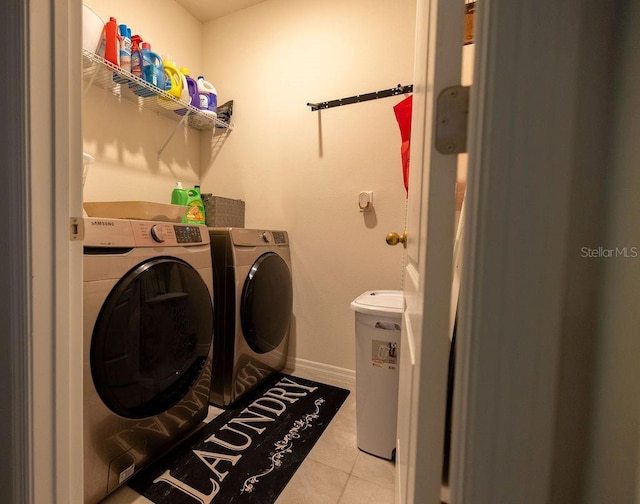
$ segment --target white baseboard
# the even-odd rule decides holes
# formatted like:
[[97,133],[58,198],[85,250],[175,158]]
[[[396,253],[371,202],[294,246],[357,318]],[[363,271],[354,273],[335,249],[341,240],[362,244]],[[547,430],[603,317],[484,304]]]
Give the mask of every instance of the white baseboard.
[[303,377],[307,374],[313,375],[314,378],[340,381],[350,384],[355,384],[356,374],[354,370],[338,367],[322,363],[298,358],[288,357],[286,364],[286,370],[297,372]]

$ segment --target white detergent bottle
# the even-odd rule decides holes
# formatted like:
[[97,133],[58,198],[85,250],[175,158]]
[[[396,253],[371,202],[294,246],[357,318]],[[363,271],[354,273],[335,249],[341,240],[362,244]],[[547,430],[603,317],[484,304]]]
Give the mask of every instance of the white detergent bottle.
[[213,117],[217,117],[217,93],[215,87],[209,82],[204,79],[204,76],[199,76],[197,80],[198,90],[200,101],[199,107],[201,111]]

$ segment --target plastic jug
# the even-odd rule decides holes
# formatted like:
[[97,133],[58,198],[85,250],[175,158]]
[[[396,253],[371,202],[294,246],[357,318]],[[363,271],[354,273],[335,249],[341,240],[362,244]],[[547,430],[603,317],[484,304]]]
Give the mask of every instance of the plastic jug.
[[217,93],[215,87],[209,82],[204,79],[204,76],[199,76],[197,81],[200,100],[199,108],[203,111],[217,118]]
[[116,20],[113,16],[105,25],[99,50],[99,55],[112,64],[118,66],[120,65],[119,58],[120,35],[118,31]]
[[184,218],[184,223],[205,224],[205,215],[204,206],[201,197],[200,190],[200,186],[196,186],[193,188],[187,190],[187,204],[188,208]]
[[[131,54],[132,48],[131,31],[124,23],[118,26],[119,29],[120,39],[119,53],[120,67],[122,71],[131,72]],[[130,83],[130,80],[114,72],[113,77],[114,82],[122,84]]]
[[187,205],[187,198],[188,200],[187,192],[182,186],[181,182],[176,182],[176,185],[172,192],[171,197],[171,204],[182,205]]
[[[181,101],[190,105],[196,108],[199,108],[200,102],[197,83],[194,79],[189,76],[189,70],[181,66],[180,71],[183,77],[183,86],[182,90]],[[175,111],[180,115],[184,115],[187,111],[187,108],[182,108]]]
[[[164,88],[165,93],[179,100],[182,98],[183,84],[183,75],[177,68],[174,61],[172,61],[171,56],[167,56],[163,61],[164,75],[164,79],[165,83]],[[183,108],[183,105],[177,102],[160,95],[158,101],[160,105],[168,109],[173,110]]]
[[[155,53],[151,51],[151,44],[143,41],[138,35],[134,35],[131,39],[131,73],[137,77],[154,86],[164,89],[164,71],[162,68],[162,58]],[[130,84],[129,86],[135,94],[144,98],[152,96],[157,96],[158,92],[136,84]]]
[[143,64],[143,76],[144,80],[164,91],[164,70],[162,58],[151,50],[151,44],[144,42],[141,49]]
[[175,63],[171,58],[171,56],[167,56],[163,61],[165,86],[164,87],[164,91],[178,99],[181,98],[183,82],[182,79],[182,75],[177,68]]

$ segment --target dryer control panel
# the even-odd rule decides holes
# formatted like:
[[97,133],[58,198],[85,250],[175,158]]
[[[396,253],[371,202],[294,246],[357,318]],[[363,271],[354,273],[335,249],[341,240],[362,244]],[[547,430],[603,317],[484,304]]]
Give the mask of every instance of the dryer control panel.
[[237,228],[229,228],[228,231],[232,237],[232,241],[235,246],[241,246],[252,247],[278,245],[288,245],[288,235],[286,231],[278,230],[268,230]]

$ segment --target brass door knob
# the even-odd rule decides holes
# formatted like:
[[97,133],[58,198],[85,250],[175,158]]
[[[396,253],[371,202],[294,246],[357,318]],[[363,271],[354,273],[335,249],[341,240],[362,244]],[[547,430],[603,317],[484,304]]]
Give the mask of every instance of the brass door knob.
[[388,233],[386,237],[386,241],[388,245],[394,246],[398,244],[398,243],[402,243],[404,248],[406,248],[407,238],[407,231],[405,230],[401,236],[397,233],[393,232]]

